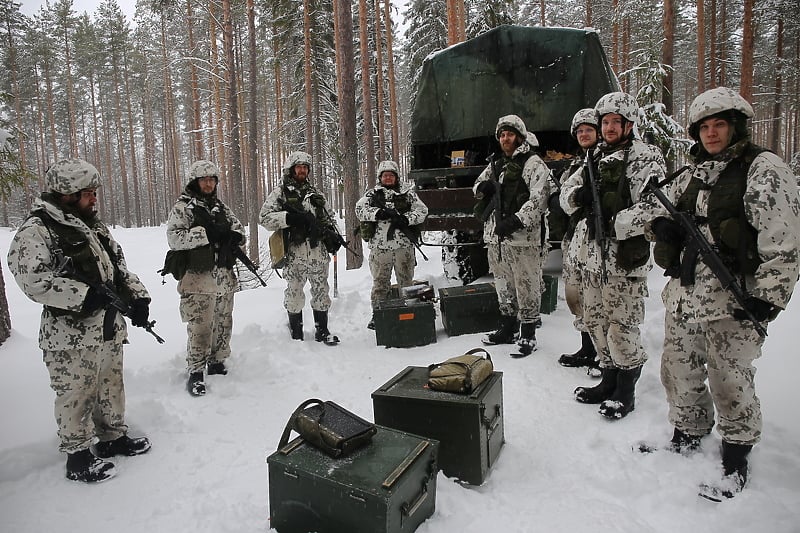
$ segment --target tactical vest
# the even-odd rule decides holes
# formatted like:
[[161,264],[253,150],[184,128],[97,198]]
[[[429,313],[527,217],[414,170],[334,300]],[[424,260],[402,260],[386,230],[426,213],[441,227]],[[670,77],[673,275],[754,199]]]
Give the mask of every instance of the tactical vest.
[[[320,227],[310,229],[295,227],[284,228],[284,242],[296,245],[302,244],[305,240],[309,240],[310,248],[315,248],[321,241],[329,253],[334,253],[340,246],[334,234],[333,224],[329,219],[327,211],[325,209],[326,199],[308,183],[299,188],[295,183],[292,187],[287,187],[286,180],[282,186],[282,192],[284,199],[284,205],[289,207],[289,210],[294,210],[299,212],[306,211],[303,202],[307,197],[313,209],[313,213]],[[324,227],[327,231],[318,231]],[[293,178],[286,178],[293,181]]]
[[[393,195],[392,200],[395,209],[399,214],[404,215],[411,211],[412,203],[407,192]],[[370,241],[375,235],[377,228],[377,221],[361,221],[359,225],[359,231],[364,241]],[[370,207],[386,208],[386,195],[384,189],[376,189],[370,197]],[[417,242],[421,234],[420,225],[408,226],[411,234]]]
[[[766,150],[750,143],[742,155],[730,161],[710,190],[708,201],[708,212],[706,217],[695,217],[695,221],[698,225],[707,224],[719,254],[726,266],[735,274],[754,274],[761,262],[757,246],[757,230],[747,221],[743,199],[747,185],[747,175],[754,158]],[[687,188],[675,204],[678,211],[695,215],[699,191],[707,187],[699,178],[692,178]],[[654,254],[658,264],[671,272],[677,272],[676,268],[680,263],[680,254],[683,249],[657,242]]]
[[[45,211],[32,212],[29,218],[35,217],[40,219],[47,229],[54,241],[56,248],[53,252],[56,257],[57,262],[61,262],[62,257],[69,260],[76,276],[94,285],[103,284],[98,262],[85,235],[78,228],[60,223]],[[114,269],[113,284],[117,295],[128,304],[132,301],[129,289],[122,281],[122,277],[118,267],[119,258],[111,245],[110,239],[102,233],[97,232],[96,235],[101,245],[109,257]],[[80,317],[87,316],[81,312],[75,312],[49,306],[45,306],[53,316],[74,315]]]
[[533,154],[530,150],[524,153],[518,154],[509,159],[503,158],[504,163],[503,170],[503,180],[501,190],[501,199],[502,213],[505,215],[513,214],[519,211],[523,204],[530,199],[530,191],[522,176],[524,167],[527,161]]

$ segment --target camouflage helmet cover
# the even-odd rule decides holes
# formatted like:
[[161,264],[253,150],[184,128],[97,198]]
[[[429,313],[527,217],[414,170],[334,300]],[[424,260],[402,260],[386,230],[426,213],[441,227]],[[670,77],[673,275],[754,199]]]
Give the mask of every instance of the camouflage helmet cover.
[[393,172],[399,180],[399,168],[396,162],[389,160],[379,162],[377,170],[377,176],[379,180],[384,171],[385,172],[388,171]]
[[282,168],[284,175],[289,176],[293,167],[299,164],[305,165],[311,168],[312,164],[312,159],[310,154],[302,151],[296,151],[289,153],[284,162]]
[[611,113],[620,115],[630,122],[636,123],[638,118],[639,111],[639,107],[635,99],[629,94],[622,92],[613,92],[605,95],[599,99],[594,108],[598,123],[604,115]]
[[738,92],[726,87],[717,87],[706,91],[697,96],[689,107],[689,123],[690,135],[694,129],[696,129],[701,121],[713,115],[727,111],[737,111],[747,118],[751,118],[755,115],[752,107]]
[[206,160],[198,160],[191,165],[190,170],[190,176],[191,180],[203,177],[209,177],[213,176],[219,178],[219,169],[217,165],[210,161]]
[[44,179],[49,190],[65,195],[72,194],[84,189],[98,188],[101,184],[98,170],[93,165],[82,159],[65,159],[54,163],[47,171]]
[[593,108],[585,108],[576,112],[572,120],[570,130],[573,137],[577,139],[576,131],[581,124],[587,124],[593,126],[596,131],[599,127],[599,124],[597,116]]
[[521,135],[521,141],[527,140],[528,134],[526,127],[522,119],[516,115],[507,115],[499,118],[495,133],[498,140],[501,132],[505,129],[512,129]]

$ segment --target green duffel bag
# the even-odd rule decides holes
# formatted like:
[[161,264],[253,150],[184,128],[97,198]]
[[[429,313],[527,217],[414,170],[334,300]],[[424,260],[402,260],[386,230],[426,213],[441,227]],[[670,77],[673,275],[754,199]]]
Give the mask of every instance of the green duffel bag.
[[[429,365],[429,377],[427,385],[431,389],[439,391],[463,393],[469,394],[493,373],[493,366],[490,355],[484,348],[475,348],[460,356],[451,358],[441,363]],[[476,354],[483,353],[486,357]]]

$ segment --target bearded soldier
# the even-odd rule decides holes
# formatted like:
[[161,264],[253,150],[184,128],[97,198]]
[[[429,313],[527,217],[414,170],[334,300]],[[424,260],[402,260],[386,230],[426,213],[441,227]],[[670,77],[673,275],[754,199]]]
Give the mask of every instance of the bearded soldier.
[[661,363],[661,377],[669,405],[669,422],[675,427],[669,449],[680,452],[697,450],[703,437],[710,433],[718,415],[717,431],[722,438],[721,453],[724,482],[704,487],[701,494],[716,501],[742,491],[748,476],[748,455],[761,438],[762,422],[760,403],[755,391],[753,361],[760,356],[764,339],[750,319],[760,322],[764,329],[788,304],[800,271],[800,203],[792,171],[778,156],[752,143],[746,121],[754,116],[752,106],[735,91],[720,86],[700,94],[689,107],[689,134],[697,143],[691,150],[695,163],[665,188],[665,194],[680,212],[688,213],[747,295],[743,307],[703,260],[697,260],[685,231],[658,202],[637,220],[646,220],[647,235],[656,242],[653,256],[671,278],[661,294],[666,307],[664,348]]
[[[355,211],[360,223],[361,238],[369,242],[370,253],[369,262],[373,283],[371,294],[371,302],[373,311],[378,304],[389,297],[392,270],[394,270],[398,286],[404,287],[412,284],[416,264],[415,251],[415,244],[419,238],[419,233],[413,226],[423,223],[428,213],[428,208],[419,198],[410,184],[400,182],[398,165],[393,161],[382,161],[377,170],[379,183],[371,189],[356,203]],[[374,329],[374,318],[368,323],[368,328]]]
[[288,285],[284,293],[284,305],[288,314],[291,339],[304,340],[302,311],[305,303],[304,287],[307,281],[311,286],[311,304],[315,326],[315,340],[330,345],[336,345],[340,340],[328,330],[328,313],[331,303],[328,275],[330,255],[339,250],[341,237],[332,212],[327,206],[325,198],[308,180],[312,162],[310,154],[300,151],[289,153],[284,163],[282,184],[269,194],[260,212],[260,224],[270,231],[284,231],[284,240],[286,248],[286,265],[283,273]]
[[648,355],[641,343],[640,326],[644,319],[644,299],[647,295],[647,274],[650,269],[650,244],[645,238],[643,224],[630,223],[628,211],[640,201],[646,184],[652,179],[663,180],[665,165],[662,155],[657,149],[634,138],[634,129],[639,109],[635,99],[626,93],[614,92],[601,97],[594,107],[603,139],[581,169],[572,174],[563,185],[560,197],[561,206],[568,215],[580,211],[581,220],[577,223],[570,251],[575,255],[574,260],[584,266],[582,284],[584,323],[600,358],[601,382],[595,387],[578,387],[574,392],[577,402],[600,405],[599,413],[612,420],[624,417],[635,408],[635,386]]
[[535,332],[540,311],[542,276],[543,216],[546,209],[550,186],[550,170],[543,161],[533,150],[539,144],[535,136],[528,132],[523,120],[514,114],[499,118],[496,128],[496,135],[501,151],[478,177],[473,188],[477,201],[475,214],[484,220],[484,240],[487,244],[490,270],[494,275],[500,313],[498,329],[483,338],[482,342],[487,345],[518,343],[519,352],[512,356],[523,357],[532,353],[536,346]]
[[67,452],[66,477],[72,481],[99,482],[116,475],[114,464],[103,459],[119,455],[131,456],[145,453],[152,447],[147,437],[131,438],[124,420],[125,400],[123,377],[123,343],[127,341],[126,323],[122,315],[111,304],[114,294],[129,306],[133,326],[148,327],[150,296],[136,275],[128,271],[122,249],[96,214],[97,190],[101,183],[99,174],[94,166],[80,158],[57,161],[46,173],[45,182],[48,189],[35,203],[27,220],[20,227],[9,246],[8,265],[22,291],[32,300],[43,305],[38,341],[50,376],[51,387],[56,394],[55,411],[61,452]]
[[232,247],[245,245],[243,225],[229,208],[218,198],[219,169],[212,161],[198,160],[191,165],[186,186],[170,213],[167,225],[167,238],[170,249],[178,254],[181,274],[177,289],[181,297],[180,304],[181,320],[187,324],[187,353],[186,357],[188,374],[187,389],[191,396],[203,396],[206,392],[204,375],[226,375],[228,371],[224,363],[231,353],[230,345],[234,299],[239,284],[234,270],[235,258]]

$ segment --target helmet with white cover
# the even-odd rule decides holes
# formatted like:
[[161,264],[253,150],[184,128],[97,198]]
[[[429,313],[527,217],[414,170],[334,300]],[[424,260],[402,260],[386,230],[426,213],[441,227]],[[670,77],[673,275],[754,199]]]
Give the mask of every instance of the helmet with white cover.
[[612,113],[620,115],[629,122],[636,123],[639,115],[639,107],[635,99],[629,94],[622,92],[613,92],[607,94],[600,98],[596,104],[594,109],[598,124],[604,115]]
[[524,141],[528,138],[528,133],[525,125],[522,119],[516,115],[507,115],[499,118],[496,128],[496,138],[500,139],[500,133],[504,130],[510,129],[515,132],[521,137],[520,141]]
[[100,187],[101,183],[98,170],[91,164],[82,159],[75,158],[61,160],[53,164],[47,171],[45,177],[45,182],[49,190],[62,194],[67,195],[75,193],[84,189],[92,189]]
[[585,108],[576,112],[572,120],[570,130],[573,137],[577,139],[577,130],[581,124],[588,124],[598,130],[599,124],[594,108]]
[[689,109],[689,134],[693,139],[698,140],[699,126],[704,119],[721,113],[732,112],[733,118],[738,114],[743,118],[742,123],[746,123],[746,120],[754,116],[753,108],[738,92],[726,87],[716,87],[702,93],[695,98]]
[[379,180],[383,172],[389,171],[394,173],[396,178],[399,178],[399,168],[396,162],[391,160],[386,160],[380,162],[377,169],[377,176]]
[[189,173],[187,181],[190,183],[196,179],[206,177],[214,177],[219,179],[219,167],[214,163],[207,160],[197,160],[190,167]]
[[295,151],[288,154],[283,164],[282,169],[285,176],[290,176],[292,168],[297,165],[305,165],[311,168],[312,164],[312,160],[311,155],[303,151]]

